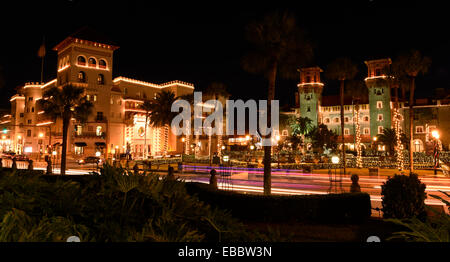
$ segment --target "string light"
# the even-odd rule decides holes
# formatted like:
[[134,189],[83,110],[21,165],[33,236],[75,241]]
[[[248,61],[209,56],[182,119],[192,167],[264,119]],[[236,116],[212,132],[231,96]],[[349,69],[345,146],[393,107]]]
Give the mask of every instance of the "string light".
[[398,108],[395,108],[394,111],[394,126],[396,135],[397,143],[396,151],[397,155],[397,167],[399,171],[403,170],[404,168],[403,148],[403,145],[401,141],[400,126],[400,114]]
[[355,125],[356,123],[356,145],[357,155],[356,164],[357,168],[361,168],[363,167],[362,160],[361,141],[360,126],[359,120],[360,114],[359,107],[358,105],[356,112]]

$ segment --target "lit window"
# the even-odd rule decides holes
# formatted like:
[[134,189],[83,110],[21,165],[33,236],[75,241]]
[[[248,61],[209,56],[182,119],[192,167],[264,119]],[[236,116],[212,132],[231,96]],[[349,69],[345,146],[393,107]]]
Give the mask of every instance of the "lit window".
[[76,155],[80,155],[83,154],[83,147],[75,146],[74,149]]
[[78,81],[81,82],[86,82],[86,74],[82,71],[81,70],[78,74]]
[[334,117],[334,122],[337,123],[339,123],[339,118],[337,116],[335,119]]
[[110,104],[114,104],[113,98],[110,99]]
[[368,128],[364,128],[363,131],[364,136],[365,135],[369,135],[370,133],[370,129]]
[[378,126],[378,134],[383,134],[383,126]]
[[369,116],[364,116],[363,119],[363,121],[368,122],[369,120]]
[[324,121],[324,123],[330,123],[330,118],[325,118]]
[[75,129],[76,130],[76,134],[79,136],[82,135],[82,126],[81,125],[77,125]]
[[102,134],[102,127],[101,126],[97,126],[96,129],[96,134],[97,136],[101,136]]
[[94,102],[97,101],[97,95],[93,95],[93,100]]
[[350,130],[348,128],[344,128],[344,135],[350,135]]
[[86,98],[89,102],[90,100],[90,95],[88,95],[90,94],[86,95]]
[[378,114],[378,119],[377,117],[378,121],[383,121],[383,114]]
[[104,75],[103,74],[99,74],[97,79],[97,83],[100,85],[104,85],[105,83],[104,79]]
[[379,109],[383,108],[383,104],[382,101],[377,101],[377,109]]

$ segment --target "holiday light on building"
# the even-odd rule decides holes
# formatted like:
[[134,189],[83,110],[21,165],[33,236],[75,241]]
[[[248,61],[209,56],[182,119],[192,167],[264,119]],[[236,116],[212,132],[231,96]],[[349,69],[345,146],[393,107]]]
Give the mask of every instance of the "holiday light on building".
[[363,167],[362,162],[361,142],[360,124],[359,121],[360,113],[359,108],[357,108],[356,113],[355,121],[356,127],[356,145],[357,155],[356,164],[357,168],[361,168]]
[[404,169],[403,149],[403,145],[401,141],[400,126],[400,114],[398,108],[394,108],[394,126],[396,135],[397,143],[396,149],[397,159],[397,167],[400,171]]

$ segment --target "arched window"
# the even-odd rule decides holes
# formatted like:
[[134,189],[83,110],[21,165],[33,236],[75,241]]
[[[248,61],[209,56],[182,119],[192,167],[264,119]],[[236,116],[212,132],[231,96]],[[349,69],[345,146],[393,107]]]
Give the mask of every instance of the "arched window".
[[78,81],[83,83],[86,82],[86,76],[85,72],[81,71],[78,73]]
[[423,152],[424,148],[422,140],[418,139],[415,139],[413,142],[413,152]]
[[90,67],[95,67],[97,63],[95,59],[96,58],[91,58],[93,57],[89,58],[88,63]]
[[98,84],[100,85],[104,85],[105,83],[104,79],[104,75],[103,74],[99,74],[97,80]]
[[77,64],[80,65],[85,66],[86,64],[86,58],[82,56],[78,56],[77,60]]
[[99,62],[99,68],[106,69],[107,65],[105,60],[104,59],[100,59]]

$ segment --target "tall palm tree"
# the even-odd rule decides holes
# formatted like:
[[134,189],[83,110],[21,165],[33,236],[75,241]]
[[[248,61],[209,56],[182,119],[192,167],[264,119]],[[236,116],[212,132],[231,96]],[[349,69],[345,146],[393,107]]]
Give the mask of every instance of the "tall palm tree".
[[[225,84],[218,82],[214,82],[210,84],[205,92],[205,95],[209,96],[211,98],[216,101],[220,101],[221,102],[223,107],[225,107],[226,103],[225,102],[230,96],[231,95],[227,92],[227,88]],[[221,153],[222,139],[222,135],[217,135],[219,156]],[[217,104],[216,102],[214,106],[214,110],[216,110]],[[209,142],[210,152],[211,150],[211,142],[210,140]],[[209,138],[211,141],[211,136],[209,136]]]
[[145,111],[144,113],[145,115],[144,137],[144,156],[143,154],[144,159],[147,159],[148,155],[147,138],[147,127],[149,123],[148,119],[149,121],[150,114],[153,108],[152,106],[152,102],[151,101],[146,99],[145,101],[144,99],[144,103],[139,105],[138,108]]
[[92,103],[88,101],[84,92],[84,88],[71,85],[67,85],[62,87],[53,87],[47,90],[43,93],[43,97],[38,101],[39,105],[47,116],[56,121],[56,119],[62,119],[62,129],[63,135],[61,161],[61,175],[65,175],[66,165],[67,144],[68,130],[70,124],[70,120],[73,118],[81,123],[85,122],[92,111],[93,105]]
[[360,104],[364,99],[368,97],[368,90],[365,85],[365,83],[359,80],[356,80],[349,82],[348,88],[344,91],[352,97],[352,101],[354,113],[355,132],[354,130],[357,154],[357,167],[360,168],[362,167],[362,158],[361,139],[360,116]]
[[345,125],[344,120],[344,91],[345,81],[349,80],[354,78],[358,71],[357,67],[349,58],[341,57],[330,63],[327,68],[326,73],[328,78],[340,81],[340,107],[341,129],[342,156],[343,163],[344,173],[345,175],[346,171],[346,155],[345,151],[344,128]]
[[164,90],[156,94],[156,98],[151,102],[151,111],[149,114],[149,118],[152,125],[156,127],[164,128],[164,137],[163,154],[166,155],[168,150],[168,145],[169,127],[174,117],[179,113],[171,111],[172,104],[178,99],[173,92]]
[[[191,114],[189,122],[187,124],[188,126],[187,133],[185,136],[185,152],[182,153],[189,155],[190,155],[190,145],[191,147],[190,138],[190,133],[192,128],[191,127],[191,123],[193,123],[194,115],[194,113],[191,109]],[[194,95],[193,93],[189,93],[189,94],[182,95],[177,98],[188,102],[190,104],[191,108],[194,108]]]
[[[305,137],[312,129],[312,120],[307,117],[300,117],[295,119],[293,123],[290,124],[292,131],[293,135],[296,136],[300,135],[302,139],[303,143],[305,143]],[[302,146],[302,154],[305,154],[305,148],[306,147]]]
[[410,142],[410,156],[409,154],[410,162],[410,172],[413,172],[413,151],[412,153],[413,145],[413,137],[414,103],[415,82],[415,78],[420,74],[425,74],[428,70],[431,64],[431,60],[429,57],[421,55],[420,51],[412,49],[407,52],[402,54],[398,56],[394,62],[394,66],[399,74],[408,77],[410,82],[409,107],[409,120]]
[[[306,40],[305,33],[297,27],[295,17],[286,12],[275,12],[264,17],[262,20],[250,23],[247,27],[246,34],[247,39],[252,46],[252,51],[247,54],[242,60],[242,66],[244,70],[251,73],[262,74],[268,79],[268,113],[267,122],[271,125],[271,115],[270,110],[271,106],[271,102],[275,97],[275,86],[277,75],[287,78],[293,78],[297,77],[296,70],[300,67],[312,57],[312,45]],[[271,194],[271,146],[264,146],[264,194],[268,195]]]

